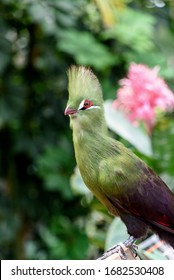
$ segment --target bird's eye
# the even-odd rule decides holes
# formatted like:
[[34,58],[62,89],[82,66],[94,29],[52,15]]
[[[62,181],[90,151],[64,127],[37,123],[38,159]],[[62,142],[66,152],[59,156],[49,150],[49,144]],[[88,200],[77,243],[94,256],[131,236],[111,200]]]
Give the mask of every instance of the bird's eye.
[[92,106],[94,104],[89,100],[85,100],[83,106],[84,109],[86,109]]
[[85,101],[84,104],[84,106],[89,106],[89,101]]
[[83,100],[80,104],[78,110],[84,110],[89,109],[92,105],[93,107],[93,105],[92,101],[85,99],[87,100]]

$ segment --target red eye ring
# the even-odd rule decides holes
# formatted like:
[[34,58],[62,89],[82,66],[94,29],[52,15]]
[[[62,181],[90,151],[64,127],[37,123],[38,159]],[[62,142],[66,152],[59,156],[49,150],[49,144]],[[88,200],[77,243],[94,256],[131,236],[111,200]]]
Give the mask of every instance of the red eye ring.
[[83,106],[84,109],[90,108],[93,104],[90,100],[85,100]]

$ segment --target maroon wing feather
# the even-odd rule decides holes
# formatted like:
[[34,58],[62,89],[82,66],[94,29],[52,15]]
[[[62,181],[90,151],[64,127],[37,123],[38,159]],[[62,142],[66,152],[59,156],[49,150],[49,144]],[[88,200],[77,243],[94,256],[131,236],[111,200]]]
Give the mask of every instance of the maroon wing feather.
[[129,193],[125,193],[116,198],[117,197],[110,197],[109,199],[121,212],[126,213],[133,216],[143,218],[143,220],[147,222],[174,234],[174,195],[160,177],[155,174],[148,166],[144,166],[145,175],[134,187]]

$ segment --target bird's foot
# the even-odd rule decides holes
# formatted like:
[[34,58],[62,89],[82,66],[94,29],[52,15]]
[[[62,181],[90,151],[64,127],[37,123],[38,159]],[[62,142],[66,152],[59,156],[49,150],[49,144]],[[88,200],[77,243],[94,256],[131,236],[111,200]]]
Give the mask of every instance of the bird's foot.
[[137,239],[132,236],[129,236],[127,240],[124,241],[124,245],[127,247],[129,247],[133,245],[136,240]]
[[137,250],[138,246],[135,244],[134,243],[136,240],[137,239],[132,236],[129,236],[129,237],[125,242],[115,245],[107,250],[98,260],[103,260],[109,257],[114,254],[118,254],[121,260],[126,260],[128,259],[127,256],[126,248],[128,248],[133,256],[133,257],[137,257]]
[[133,255],[133,256],[137,257],[137,252],[138,246],[134,243],[136,240],[137,239],[132,236],[129,236],[128,238],[124,243],[125,246],[130,249],[130,250]]
[[120,258],[120,259],[125,260],[127,259],[127,257],[125,253],[123,248],[122,248],[121,244],[124,244],[122,243],[115,245],[107,250],[100,258],[97,259],[99,260],[103,260],[109,257],[114,254],[118,254]]

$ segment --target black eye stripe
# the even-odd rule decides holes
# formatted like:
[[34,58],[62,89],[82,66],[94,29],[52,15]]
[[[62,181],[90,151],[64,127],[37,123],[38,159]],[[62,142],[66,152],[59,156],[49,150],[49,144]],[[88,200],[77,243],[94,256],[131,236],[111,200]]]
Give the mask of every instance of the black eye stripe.
[[[86,99],[85,101],[84,99],[83,103],[81,102],[80,106],[80,110],[84,110],[89,109],[92,105],[93,107],[93,105],[92,101]],[[82,108],[82,106],[83,106],[83,107]]]

